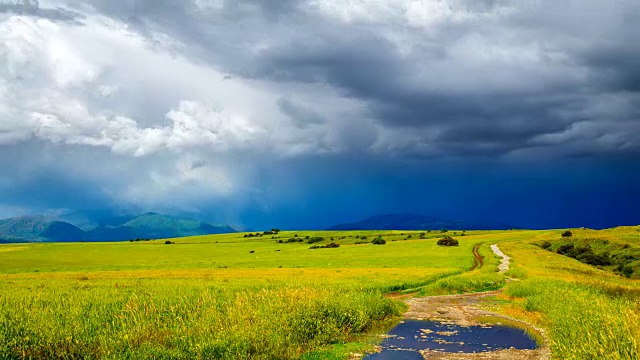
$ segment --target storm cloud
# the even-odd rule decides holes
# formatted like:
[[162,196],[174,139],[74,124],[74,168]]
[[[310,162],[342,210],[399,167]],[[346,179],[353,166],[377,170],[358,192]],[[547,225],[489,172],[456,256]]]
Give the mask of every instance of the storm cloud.
[[[613,167],[606,186],[617,186],[624,176],[630,202],[639,192],[628,187],[628,176],[618,171],[639,165],[640,144],[640,3],[630,0],[415,1],[317,0],[250,1],[204,0],[42,0],[37,8],[4,7],[0,17],[0,182],[0,209],[40,212],[58,208],[73,210],[95,208],[197,212],[224,222],[256,225],[283,218],[286,226],[319,216],[321,224],[386,210],[432,211],[455,217],[457,212],[437,206],[402,205],[404,199],[433,199],[443,177],[458,180],[470,166],[500,167],[522,175],[513,164],[526,164],[528,176],[516,176],[522,189],[530,189],[526,178],[550,179],[548,184],[531,192],[547,191],[554,178],[578,175],[536,172],[551,163],[568,170],[574,166],[589,176]],[[466,195],[466,199],[502,198],[501,179],[486,171],[474,173],[476,179],[492,184]],[[367,205],[329,218],[318,215],[343,207],[345,198]],[[531,224],[542,226],[555,225],[550,217]],[[450,191],[477,186],[461,183]],[[590,191],[606,185],[594,180]],[[462,215],[472,218],[481,216],[481,211]],[[412,191],[394,191],[399,184]]]

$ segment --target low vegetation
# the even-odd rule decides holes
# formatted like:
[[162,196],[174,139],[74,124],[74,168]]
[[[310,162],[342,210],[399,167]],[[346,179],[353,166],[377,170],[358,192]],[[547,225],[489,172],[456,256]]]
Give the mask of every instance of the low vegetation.
[[459,241],[449,236],[446,236],[438,240],[437,244],[440,246],[459,246]]
[[575,259],[583,263],[597,267],[604,270],[612,271],[621,275],[629,278],[633,276],[640,266],[640,249],[633,247],[628,243],[623,243],[616,241],[612,242],[610,239],[584,238],[578,237],[570,239],[563,234],[562,239],[548,240],[544,240],[537,245],[546,250]]
[[380,236],[376,237],[372,242],[372,244],[377,245],[385,245],[386,243],[386,241]]
[[[402,231],[298,232],[277,231],[267,237],[232,234],[152,241],[97,244],[0,245],[0,359],[40,358],[293,359],[349,359],[351,353],[371,349],[375,341],[366,334],[377,334],[381,326],[397,320],[403,310],[402,303],[383,296],[390,292],[418,293],[425,296],[506,289],[495,302],[499,312],[546,329],[554,359],[635,359],[640,355],[640,232],[634,227],[599,231],[573,229],[570,238],[557,231],[466,231],[463,238],[454,239],[439,232]],[[512,267],[506,275],[497,272],[498,261],[487,245],[496,243],[512,260]],[[470,271],[474,262],[472,251],[477,243],[485,264]],[[458,246],[438,246],[440,240],[456,241]],[[373,246],[381,238],[386,246]],[[507,276],[520,281],[505,282]]]

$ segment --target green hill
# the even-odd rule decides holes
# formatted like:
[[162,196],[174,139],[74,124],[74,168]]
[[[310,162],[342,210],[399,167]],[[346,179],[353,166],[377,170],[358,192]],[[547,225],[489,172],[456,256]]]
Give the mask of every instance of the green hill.
[[149,239],[168,238],[237,232],[232,228],[227,226],[215,226],[201,221],[184,219],[153,213],[147,213],[129,220],[123,224],[102,226],[86,231],[84,231],[78,227],[67,222],[50,220],[40,216],[33,216],[19,217],[0,220],[0,243],[27,242],[63,242],[86,241],[117,241],[141,238]]

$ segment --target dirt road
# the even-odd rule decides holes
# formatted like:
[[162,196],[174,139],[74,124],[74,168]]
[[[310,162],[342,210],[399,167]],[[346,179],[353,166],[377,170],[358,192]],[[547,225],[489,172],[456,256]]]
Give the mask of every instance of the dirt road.
[[[407,319],[430,320],[453,323],[463,326],[481,325],[484,319],[492,319],[496,324],[500,324],[502,318],[504,323],[517,324],[522,327],[538,333],[542,338],[546,340],[545,331],[522,321],[504,316],[487,309],[498,301],[494,297],[503,292],[500,290],[487,292],[456,295],[436,296],[408,299],[404,301],[408,306],[408,311],[403,315]],[[513,349],[484,353],[467,354],[457,353],[447,353],[423,351],[422,354],[425,359],[498,359],[531,360],[550,359],[550,351],[545,341],[537,350],[517,350]],[[509,269],[509,259],[495,244],[490,247],[494,253],[503,259],[498,269],[502,273]],[[474,260],[474,266],[472,270],[483,266],[484,260],[478,252],[480,245],[476,245],[473,250]]]

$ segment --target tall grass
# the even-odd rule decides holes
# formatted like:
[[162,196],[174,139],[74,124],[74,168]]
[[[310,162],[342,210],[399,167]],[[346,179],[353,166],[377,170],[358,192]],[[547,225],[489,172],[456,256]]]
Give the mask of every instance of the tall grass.
[[[558,241],[559,232],[547,232],[527,241],[509,241],[501,243],[501,248],[513,258],[515,267],[514,271],[524,280],[509,283],[505,292],[514,300],[505,310],[512,315],[528,320],[547,330],[553,357],[559,359],[640,359],[640,282],[624,278],[611,272],[581,263],[577,260],[544,250],[535,245],[541,241]],[[627,228],[600,231],[586,230],[574,230],[574,237],[595,236],[614,242],[628,242],[637,246],[640,242],[640,238]]]
[[619,288],[607,288],[595,283],[585,285],[555,280],[535,279],[510,284],[506,294],[516,297],[523,297],[527,299],[522,303],[527,311],[541,312],[547,320],[546,324],[551,334],[551,348],[556,359],[638,359],[640,354],[640,301],[639,297],[611,296],[611,290],[620,292]]
[[191,281],[166,282],[161,280],[130,287],[120,287],[106,281],[91,282],[85,286],[69,285],[68,281],[30,281],[22,288],[0,293],[0,359],[21,358],[97,358],[236,359],[294,359],[307,350],[326,345],[350,341],[352,337],[399,313],[398,307],[391,301],[383,298],[378,291],[364,288],[348,288],[337,286],[282,286],[226,289],[220,285],[205,287]]

